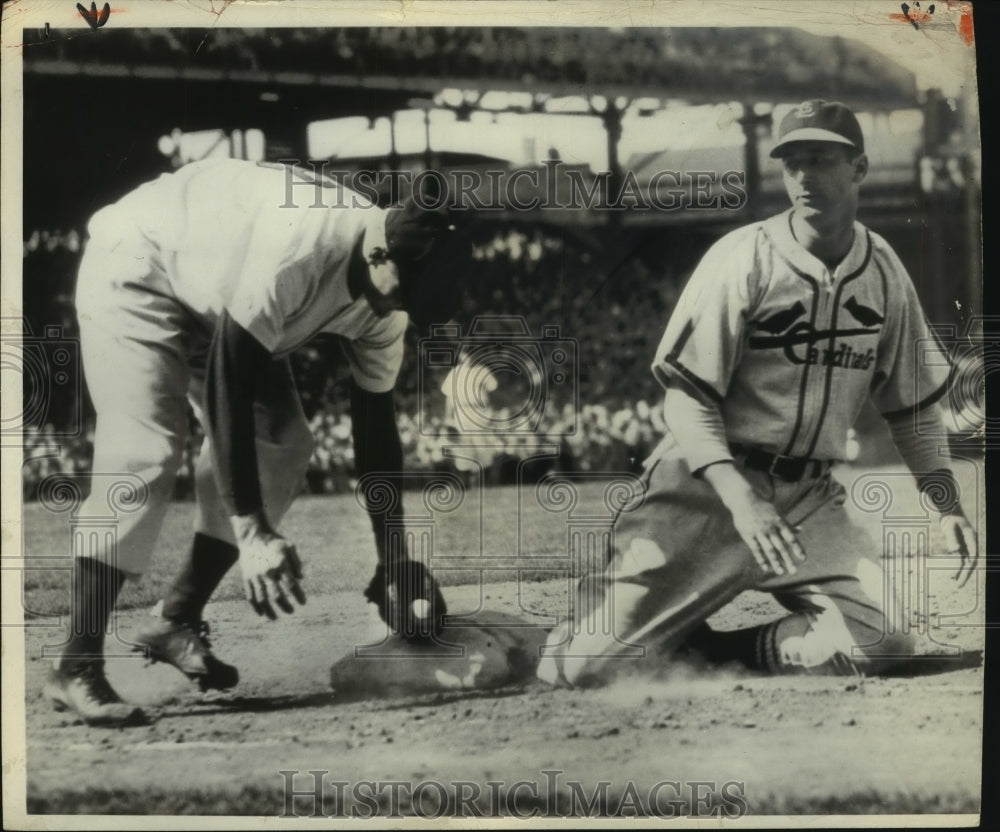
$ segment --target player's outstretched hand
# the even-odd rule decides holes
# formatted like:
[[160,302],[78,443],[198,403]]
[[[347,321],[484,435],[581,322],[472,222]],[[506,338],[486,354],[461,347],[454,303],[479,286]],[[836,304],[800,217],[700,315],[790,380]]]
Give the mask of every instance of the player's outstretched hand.
[[711,484],[731,513],[736,530],[752,553],[758,565],[764,571],[776,575],[796,574],[797,564],[805,561],[806,555],[795,532],[778,512],[771,502],[761,497],[731,462],[708,465],[704,470],[704,478]]
[[790,575],[797,573],[797,564],[805,560],[805,553],[794,531],[780,515],[772,504],[751,491],[744,500],[732,508],[734,524],[742,539],[750,549],[761,569],[776,575]]
[[299,582],[303,576],[301,562],[293,545],[262,523],[247,522],[242,529],[234,519],[239,550],[239,561],[245,593],[248,601],[258,615],[265,615],[272,620],[276,618],[275,606],[287,615],[294,612],[292,599],[300,605],[305,604],[306,598]]
[[953,577],[958,583],[959,587],[964,587],[976,568],[978,561],[978,543],[976,533],[971,524],[963,514],[957,512],[941,517],[941,526],[945,536],[947,551],[951,554],[958,554],[961,559],[959,567]]

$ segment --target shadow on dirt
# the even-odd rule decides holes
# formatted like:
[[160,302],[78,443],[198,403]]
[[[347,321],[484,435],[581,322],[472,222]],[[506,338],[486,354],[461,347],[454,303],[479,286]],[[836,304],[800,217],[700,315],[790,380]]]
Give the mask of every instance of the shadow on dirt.
[[[513,676],[519,681],[485,689],[468,688],[443,691],[425,691],[383,690],[374,699],[371,691],[363,687],[315,692],[299,695],[217,697],[172,713],[170,709],[163,710],[162,717],[176,716],[193,717],[238,713],[264,713],[307,708],[329,708],[367,702],[372,710],[392,711],[418,707],[434,708],[449,703],[466,700],[512,698],[536,689],[548,691],[553,689],[525,679],[526,674],[520,673]],[[966,650],[956,655],[920,655],[900,658],[888,664],[878,674],[869,674],[875,678],[912,678],[937,675],[982,667],[983,650]],[[687,681],[757,677],[763,678],[768,674],[757,674],[743,669],[715,667],[689,662],[675,664],[660,680],[677,682],[679,671]]]
[[329,707],[335,704],[332,692],[325,691],[299,695],[259,696],[236,696],[224,698],[219,697],[203,702],[186,704],[183,709],[173,712],[168,708],[162,709],[161,718],[173,716],[190,717],[200,717],[236,713],[263,713],[297,709]]
[[185,705],[182,710],[162,709],[160,718],[179,716],[184,718],[214,716],[225,714],[278,712],[288,710],[318,708],[332,708],[363,702],[368,703],[370,711],[393,711],[419,707],[435,708],[450,703],[466,700],[511,698],[521,695],[537,686],[533,683],[520,683],[493,689],[466,689],[428,693],[406,694],[402,693],[380,700],[373,700],[362,691],[326,691],[300,695],[260,696],[234,696]]
[[897,660],[887,661],[886,666],[879,673],[871,675],[883,678],[906,678],[937,675],[961,670],[974,669],[982,666],[983,650],[964,650],[956,655],[918,655],[901,658]]
[[[533,683],[527,683],[486,690],[469,689],[438,693],[401,697],[373,705],[372,710],[383,711],[405,710],[415,707],[435,708],[454,702],[469,700],[486,699],[490,700],[510,698],[522,695],[534,687]],[[336,705],[360,701],[362,697],[348,697],[335,694]]]

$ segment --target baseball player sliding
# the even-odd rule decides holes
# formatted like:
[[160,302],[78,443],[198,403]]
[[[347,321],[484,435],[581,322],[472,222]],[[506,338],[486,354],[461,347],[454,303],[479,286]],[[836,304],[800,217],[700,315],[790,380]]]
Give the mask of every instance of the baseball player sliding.
[[[351,404],[357,474],[364,478],[378,555],[378,567],[366,594],[396,631],[416,639],[433,633],[446,607],[436,584],[424,566],[387,542],[386,524],[392,510],[370,489],[398,490],[402,456],[392,392],[403,357],[403,336],[409,320],[429,324],[427,297],[435,298],[433,312],[449,318],[445,300],[458,301],[452,272],[443,276],[422,268],[431,248],[456,244],[442,214],[419,210],[415,202],[386,211],[347,190],[316,200],[311,188],[339,188],[337,184],[279,166],[232,160],[212,160],[193,164],[144,185],[94,216],[78,279],[77,302],[85,373],[97,415],[93,471],[136,474],[146,483],[146,501],[135,511],[121,514],[116,542],[95,542],[77,559],[73,578],[72,631],[44,689],[57,707],[74,711],[88,723],[111,725],[143,721],[141,710],[121,700],[104,676],[103,639],[121,584],[146,570],[172,491],[187,427],[186,401],[190,401],[206,435],[196,467],[197,512],[192,547],[159,613],[135,639],[153,659],[171,663],[204,688],[228,689],[238,681],[238,671],[211,654],[201,614],[205,604],[230,567],[239,562],[247,598],[256,611],[271,618],[305,603],[300,558],[277,528],[300,486],[314,444],[294,384],[286,355],[320,332],[341,336],[352,374]],[[109,496],[95,488],[81,514],[100,514]]]
[[[687,284],[657,349],[652,371],[665,387],[666,435],[645,466],[643,495],[617,517],[605,571],[581,580],[571,620],[551,633],[537,675],[557,686],[600,683],[630,663],[619,659],[687,645],[713,662],[737,662],[764,672],[880,672],[892,656],[913,654],[909,636],[887,626],[877,544],[847,520],[844,490],[830,476],[831,463],[845,458],[845,438],[868,397],[885,417],[894,442],[925,496],[939,512],[949,551],[961,556],[956,578],[967,581],[977,563],[977,536],[958,504],[956,482],[937,454],[938,430],[914,431],[916,413],[925,427],[942,419],[938,403],[948,390],[947,352],[932,337],[910,278],[889,244],[856,220],[859,190],[868,168],[861,127],[843,103],[807,100],[782,120],[772,156],[781,160],[791,210],[727,234],[709,250]],[[770,623],[731,632],[713,631],[704,620],[748,587],[771,592],[789,613]]]

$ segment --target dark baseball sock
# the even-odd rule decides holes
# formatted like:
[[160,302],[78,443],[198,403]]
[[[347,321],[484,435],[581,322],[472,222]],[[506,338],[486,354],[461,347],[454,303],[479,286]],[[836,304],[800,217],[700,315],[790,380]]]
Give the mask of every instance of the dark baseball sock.
[[125,580],[125,574],[116,568],[93,558],[76,558],[73,576],[71,620],[71,632],[59,662],[60,669],[69,672],[87,663],[103,659],[104,639],[117,597]]
[[205,605],[231,567],[238,561],[239,553],[237,547],[226,542],[200,533],[196,533],[187,558],[172,586],[165,597],[162,613],[163,617],[175,621],[195,622],[201,619]]
[[685,645],[699,652],[709,661],[716,664],[738,663],[752,670],[774,672],[775,668],[769,660],[769,651],[765,649],[769,635],[773,628],[773,623],[730,631],[717,631],[705,624],[700,625],[686,641]]

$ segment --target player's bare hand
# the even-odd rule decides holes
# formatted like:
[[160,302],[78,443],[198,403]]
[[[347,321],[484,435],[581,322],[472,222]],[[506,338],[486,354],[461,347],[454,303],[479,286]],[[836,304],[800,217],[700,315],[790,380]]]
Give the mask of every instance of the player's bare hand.
[[776,575],[790,575],[797,573],[797,564],[805,561],[805,554],[794,531],[785,521],[771,503],[752,492],[743,501],[732,508],[734,525],[743,540],[750,549],[761,569]]
[[952,554],[958,554],[961,559],[959,567],[953,577],[958,583],[959,587],[964,587],[975,570],[978,562],[978,543],[976,533],[968,519],[962,513],[956,512],[942,517],[941,522],[941,527],[945,537],[947,551]]
[[277,617],[275,606],[287,615],[294,612],[293,600],[302,606],[307,600],[299,582],[303,576],[301,563],[294,545],[267,527],[266,523],[246,522],[240,526],[234,518],[239,550],[239,559],[245,594],[254,611],[273,620]]
[[771,502],[761,497],[730,462],[709,465],[704,470],[704,478],[711,484],[730,511],[737,531],[750,550],[761,569],[774,575],[790,575],[797,573],[797,564],[805,561],[806,555],[795,532],[781,516]]

